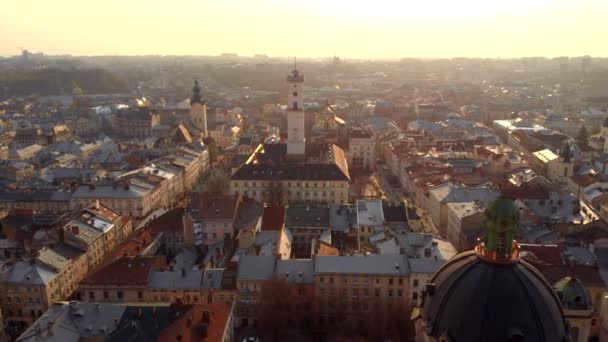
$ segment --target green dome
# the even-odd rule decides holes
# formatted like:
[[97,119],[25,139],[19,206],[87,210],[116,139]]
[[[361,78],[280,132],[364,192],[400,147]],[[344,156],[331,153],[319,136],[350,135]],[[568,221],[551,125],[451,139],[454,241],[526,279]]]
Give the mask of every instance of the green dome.
[[555,291],[556,291],[563,307],[570,310],[590,310],[592,307],[591,297],[588,291],[579,279],[570,277],[565,277],[554,284]]

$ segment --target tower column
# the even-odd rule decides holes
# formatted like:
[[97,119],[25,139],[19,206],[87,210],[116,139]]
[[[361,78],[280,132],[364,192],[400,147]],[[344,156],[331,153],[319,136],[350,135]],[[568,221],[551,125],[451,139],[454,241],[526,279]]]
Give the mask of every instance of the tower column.
[[291,159],[305,159],[305,123],[304,100],[303,90],[304,84],[304,76],[300,74],[297,69],[294,69],[291,74],[287,76],[288,98],[287,120],[288,132],[287,153],[287,157]]

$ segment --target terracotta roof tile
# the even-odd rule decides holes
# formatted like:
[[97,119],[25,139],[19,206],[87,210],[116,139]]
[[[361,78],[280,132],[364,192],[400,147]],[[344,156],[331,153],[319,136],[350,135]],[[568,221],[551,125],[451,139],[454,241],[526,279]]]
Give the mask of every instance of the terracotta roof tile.
[[596,182],[596,178],[590,175],[576,175],[571,177],[571,180],[580,187],[583,188],[592,184]]
[[231,313],[231,307],[227,304],[220,302],[211,302],[213,303],[191,305],[185,306],[185,310],[180,313],[179,317],[163,330],[157,340],[160,342],[171,342],[178,341],[178,336],[181,336],[181,342],[187,342],[202,341],[219,342],[223,341],[223,335],[229,320]]
[[520,244],[520,250],[533,253],[536,258],[541,261],[548,264],[552,264],[559,265],[563,264],[563,261],[561,253],[562,249],[560,246],[556,245],[525,244],[524,244]]
[[137,257],[122,257],[115,261],[104,266],[88,276],[80,284],[97,285],[147,285],[151,271],[162,268],[162,258],[154,257],[147,257],[139,256]]
[[262,223],[261,230],[280,230],[284,226],[285,222],[285,218],[286,210],[284,206],[270,205],[265,207],[262,219]]
[[232,219],[235,217],[239,201],[239,198],[235,196],[210,196],[199,194],[192,196],[191,203],[189,207],[189,211],[192,217],[196,220],[223,219]]
[[148,225],[151,231],[157,234],[163,232],[183,232],[183,217],[185,209],[183,208],[176,208],[166,212],[162,215],[150,221],[149,221]]
[[137,256],[148,246],[152,243],[158,234],[146,227],[133,232],[129,238],[114,249],[104,257],[97,269],[99,269],[113,262],[119,258],[127,256]]

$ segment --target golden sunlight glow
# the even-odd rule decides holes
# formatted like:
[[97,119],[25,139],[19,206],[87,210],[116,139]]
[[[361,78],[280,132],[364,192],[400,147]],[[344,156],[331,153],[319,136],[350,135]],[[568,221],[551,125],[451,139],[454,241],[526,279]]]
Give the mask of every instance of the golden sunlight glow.
[[3,19],[0,23],[1,36],[0,55],[20,54],[20,48],[51,54],[97,55],[112,54],[138,55],[145,54],[178,54],[214,55],[224,52],[234,52],[244,55],[263,53],[273,56],[287,56],[296,53],[301,56],[331,56],[335,54],[352,58],[477,56],[482,57],[608,55],[608,47],[603,42],[608,32],[603,18],[608,9],[607,0],[415,0],[307,0],[297,1],[275,0],[225,0],[219,1],[197,0],[53,0],[3,1]]

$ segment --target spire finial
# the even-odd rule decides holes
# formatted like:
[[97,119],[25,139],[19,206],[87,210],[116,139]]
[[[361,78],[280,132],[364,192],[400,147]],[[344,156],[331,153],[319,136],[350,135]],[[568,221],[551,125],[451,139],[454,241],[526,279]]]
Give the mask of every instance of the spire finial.
[[297,56],[298,55],[294,54],[294,70],[297,70]]

